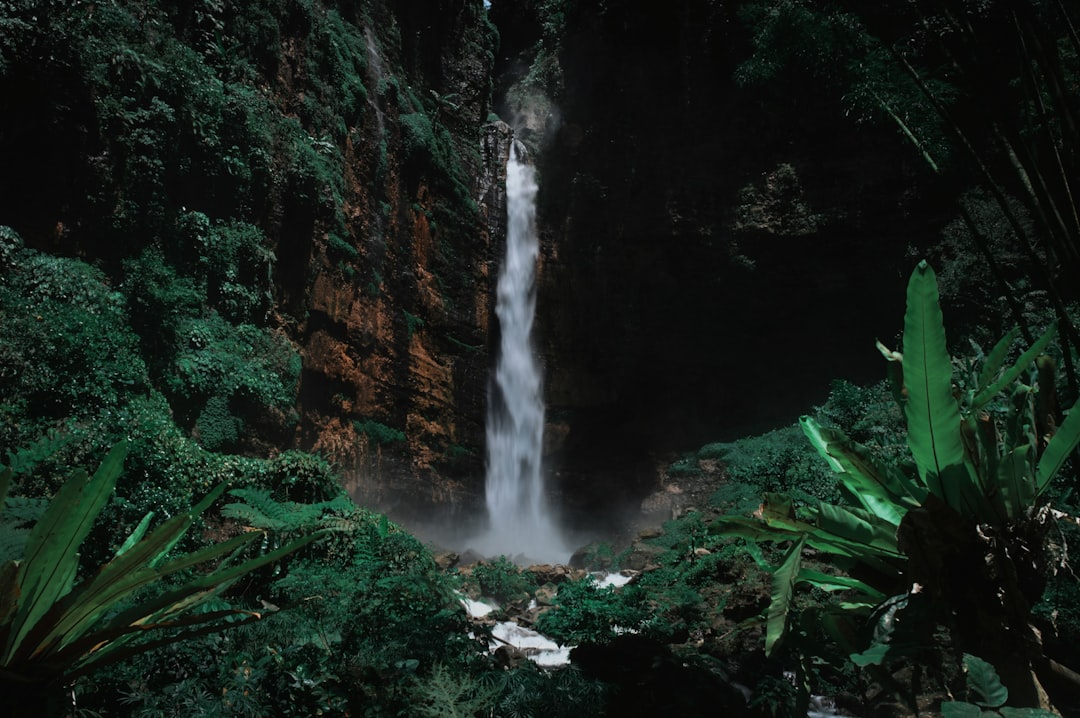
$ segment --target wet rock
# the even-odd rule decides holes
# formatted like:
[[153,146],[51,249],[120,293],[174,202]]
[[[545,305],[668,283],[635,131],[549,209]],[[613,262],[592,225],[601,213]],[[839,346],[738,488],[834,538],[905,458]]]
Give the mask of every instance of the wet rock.
[[563,565],[540,564],[531,566],[525,569],[526,572],[532,575],[534,582],[540,585],[549,584],[558,584],[563,582],[570,578],[573,571],[569,566]]
[[534,597],[536,602],[540,606],[551,606],[557,593],[557,589],[554,585],[549,583],[537,589]]
[[641,571],[648,570],[656,566],[658,558],[666,551],[661,547],[640,542],[636,542],[631,547],[627,555],[623,557],[620,563],[622,568],[634,571]]
[[571,556],[568,563],[571,568],[585,570],[601,570],[609,568],[613,565],[614,559],[609,547],[599,542],[593,542],[576,550]]
[[525,653],[521,650],[513,646],[507,645],[502,645],[495,649],[493,654],[496,664],[502,668],[507,669],[511,669],[515,668],[528,659]]
[[646,540],[660,537],[663,533],[663,529],[658,526],[653,526],[642,529],[638,534],[638,540]]
[[433,554],[434,561],[439,568],[444,571],[448,570],[454,567],[458,564],[460,557],[458,553],[451,551],[441,551]]

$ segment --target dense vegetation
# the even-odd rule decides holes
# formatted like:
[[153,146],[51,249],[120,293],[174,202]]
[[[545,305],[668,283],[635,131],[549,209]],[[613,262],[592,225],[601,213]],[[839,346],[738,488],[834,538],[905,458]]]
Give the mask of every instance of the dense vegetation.
[[[628,586],[603,587],[583,571],[557,580],[501,559],[447,571],[418,539],[347,497],[337,466],[296,446],[308,261],[325,261],[356,293],[379,298],[411,270],[360,229],[422,219],[436,241],[439,292],[470,281],[456,246],[483,224],[472,186],[480,130],[460,109],[494,102],[443,92],[438,22],[466,23],[480,74],[491,69],[496,35],[480,2],[267,0],[257,3],[0,1],[0,154],[0,405],[0,685],[32,715],[384,716],[805,715],[812,695],[833,695],[862,715],[937,710],[951,716],[1045,708],[1080,714],[1080,601],[1067,547],[1077,538],[1077,289],[1080,285],[1080,221],[1073,193],[1078,163],[1080,40],[1064,3],[930,1],[880,4],[818,0],[747,0],[730,11],[746,50],[734,79],[779,114],[824,96],[854,124],[892,127],[920,183],[955,200],[943,237],[912,239],[941,272],[920,264],[911,278],[901,348],[882,338],[891,381],[864,388],[838,379],[828,400],[793,426],[675,456],[660,472],[670,484],[708,486],[711,496],[629,545],[597,544],[582,555],[588,569],[634,571]],[[612,3],[494,1],[491,16],[528,15],[535,28],[507,103],[518,108],[565,92],[564,37],[620,12]],[[497,599],[508,616],[541,601],[536,627],[575,649],[571,666],[547,670],[489,649],[489,625],[468,620],[462,594]],[[411,436],[400,414],[351,414],[346,426],[376,449],[405,452]],[[799,201],[770,203],[755,191],[742,193],[737,224],[742,228],[785,206],[799,232],[820,221]],[[403,291],[394,312],[397,338],[407,345],[430,321]],[[800,191],[794,168],[775,175],[779,193]],[[579,176],[583,197],[601,197],[601,180]],[[391,203],[395,182],[424,195]],[[368,63],[390,59],[400,64],[374,73]],[[361,130],[394,124],[376,140]],[[821,316],[823,333],[843,320]]]

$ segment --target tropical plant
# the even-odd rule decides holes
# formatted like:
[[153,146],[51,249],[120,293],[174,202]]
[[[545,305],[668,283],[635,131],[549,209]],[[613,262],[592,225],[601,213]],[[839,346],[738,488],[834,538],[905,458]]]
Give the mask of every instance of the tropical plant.
[[[969,2],[962,0],[916,0],[884,7],[845,0],[756,0],[743,4],[738,13],[751,29],[752,56],[738,69],[737,78],[745,83],[786,79],[783,90],[833,95],[841,101],[844,114],[859,120],[877,120],[894,128],[900,141],[907,143],[930,173],[983,188],[1033,286],[1045,292],[1062,327],[1063,343],[1077,349],[1080,338],[1066,311],[1066,299],[1080,269],[1080,217],[1076,201],[1078,104],[1067,88],[1075,86],[1080,50],[1073,9],[1059,0],[1033,0]],[[1022,325],[1023,307],[977,213],[961,201],[957,208],[982,267],[1016,322]],[[1075,392],[1078,379],[1066,353],[1065,369]]]
[[500,556],[495,559],[478,563],[472,570],[472,577],[478,585],[482,595],[503,602],[526,599],[536,591],[536,585],[529,580],[528,574],[523,573],[520,568],[514,564],[505,556]]
[[1058,714],[1048,711],[1028,708],[1024,709],[1011,708],[1004,705],[1009,695],[1008,690],[1001,682],[992,665],[975,656],[966,653],[963,657],[963,664],[966,675],[966,685],[971,701],[942,701],[941,712],[944,718],[980,718],[1000,715],[1004,718],[1050,718]]
[[[829,591],[847,591],[844,603],[820,610],[818,618],[829,635],[848,650],[853,661],[862,666],[882,665],[922,647],[913,625],[935,620],[949,627],[959,649],[985,656],[996,668],[1018,705],[1039,705],[1039,684],[1049,689],[1062,684],[1080,686],[1074,673],[1043,656],[1038,634],[1030,625],[1030,607],[1040,597],[1049,567],[1044,547],[1050,522],[1064,515],[1047,506],[1046,492],[1080,439],[1080,411],[1076,408],[1055,428],[1047,357],[1042,355],[1055,333],[1050,329],[1006,369],[1005,360],[1017,332],[1010,333],[991,350],[958,400],[952,361],[948,353],[934,272],[925,261],[915,269],[908,286],[902,354],[883,349],[893,368],[897,398],[904,410],[912,462],[888,465],[840,432],[803,417],[802,430],[836,473],[847,501],[843,505],[818,502],[800,507],[784,495],[768,494],[754,517],[727,516],[713,529],[754,539],[792,542],[773,574],[773,590],[767,617],[766,651],[772,652],[794,624],[790,615],[795,585],[805,583]],[[834,558],[848,575],[828,575],[803,567],[803,550],[809,547]],[[1033,386],[1021,382],[1033,364],[1042,367]],[[991,400],[1009,389],[1004,410],[990,407]]]
[[542,613],[537,622],[539,631],[567,645],[584,642],[607,643],[621,633],[646,629],[648,623],[653,617],[645,592],[639,587],[631,585],[618,588],[611,586],[599,586],[592,575],[587,575],[583,578],[561,584],[555,599],[555,609]]
[[[185,555],[172,555],[173,549],[198,517],[216,501],[226,487],[222,484],[191,509],[171,517],[150,532],[153,514],[148,514],[107,563],[77,583],[80,547],[113,491],[128,449],[125,442],[115,446],[92,477],[80,469],[64,484],[25,538],[23,558],[6,560],[0,568],[0,679],[7,696],[18,696],[11,705],[24,705],[28,715],[44,715],[59,710],[60,689],[80,676],[152,648],[247,621],[261,619],[261,613],[230,607],[202,612],[201,607],[241,577],[292,552],[320,537],[316,532],[249,560],[235,561],[244,547],[264,534],[254,530]],[[13,471],[6,469],[0,476],[0,501],[6,501]],[[177,586],[164,587],[162,581],[173,576],[186,576]],[[10,522],[0,524],[0,529],[11,528]]]

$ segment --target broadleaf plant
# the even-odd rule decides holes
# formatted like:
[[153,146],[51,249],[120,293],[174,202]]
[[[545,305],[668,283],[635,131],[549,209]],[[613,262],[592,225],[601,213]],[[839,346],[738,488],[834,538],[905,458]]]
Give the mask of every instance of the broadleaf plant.
[[[0,565],[0,685],[41,704],[40,713],[56,712],[59,689],[79,676],[148,649],[196,635],[219,631],[240,621],[257,620],[262,614],[237,608],[203,612],[199,608],[238,579],[314,541],[323,534],[314,532],[253,558],[241,559],[241,550],[264,533],[250,530],[223,542],[175,557],[172,550],[200,515],[220,497],[226,486],[219,486],[189,511],[178,513],[149,532],[151,516],[144,519],[111,560],[76,584],[80,546],[115,488],[127,450],[126,442],[115,446],[92,477],[79,470],[61,488],[27,538],[24,557]],[[189,569],[192,578],[146,598],[139,591]],[[0,476],[0,506],[6,498],[12,473],[6,469]]]
[[[1052,361],[1044,353],[1055,335],[1053,326],[1007,367],[1006,358],[1020,332],[1010,332],[986,357],[967,388],[958,387],[947,345],[935,273],[925,261],[915,268],[908,285],[902,353],[879,346],[888,360],[906,420],[912,463],[886,464],[836,429],[822,426],[810,416],[801,418],[804,434],[836,473],[846,503],[797,506],[788,496],[767,494],[754,516],[723,516],[712,530],[757,541],[792,542],[781,565],[775,568],[772,601],[767,613],[766,648],[771,654],[782,642],[791,622],[789,581],[831,590],[847,589],[847,600],[828,612],[827,630],[860,666],[881,666],[919,650],[910,641],[919,631],[905,630],[901,646],[894,630],[882,630],[881,616],[892,622],[907,614],[905,625],[928,621],[951,627],[957,648],[976,647],[1002,679],[1017,707],[1045,708],[1036,674],[1076,675],[1041,654],[1039,636],[1030,626],[1030,608],[1040,596],[1048,568],[1044,547],[1050,521],[1065,515],[1046,506],[1046,491],[1080,441],[1080,403],[1056,427],[1054,419]],[[809,546],[843,570],[865,565],[873,578],[847,584],[802,568],[796,554]],[[846,638],[860,631],[871,640],[858,646]],[[1026,376],[1038,376],[1035,386],[1023,383]]]

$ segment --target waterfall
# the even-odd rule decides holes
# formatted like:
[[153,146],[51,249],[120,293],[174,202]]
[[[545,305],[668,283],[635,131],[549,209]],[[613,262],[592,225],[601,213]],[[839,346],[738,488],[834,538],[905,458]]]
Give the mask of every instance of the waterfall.
[[500,349],[494,374],[487,421],[487,452],[486,501],[490,522],[488,535],[481,539],[479,549],[490,555],[503,554],[520,561],[566,562],[569,556],[545,499],[541,461],[545,411],[543,403],[541,370],[531,344],[536,298],[534,283],[539,246],[535,220],[537,185],[535,168],[524,158],[524,146],[515,139],[511,145],[506,181],[507,215],[506,256],[497,287],[496,311],[501,332]]

